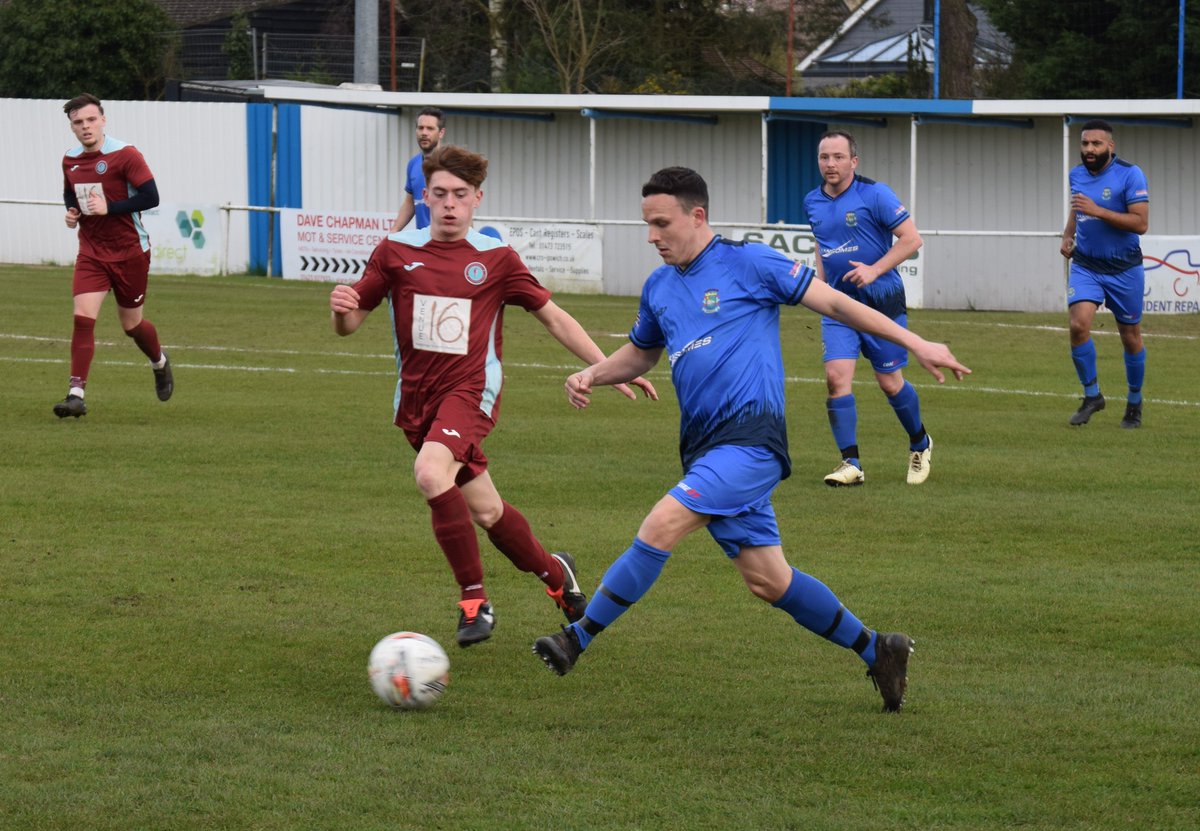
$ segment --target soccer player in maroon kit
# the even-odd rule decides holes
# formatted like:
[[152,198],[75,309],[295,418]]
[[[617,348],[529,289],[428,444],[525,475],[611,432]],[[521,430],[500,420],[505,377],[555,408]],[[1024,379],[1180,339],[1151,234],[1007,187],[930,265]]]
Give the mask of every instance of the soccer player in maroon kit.
[[106,120],[100,100],[86,92],[68,101],[63,108],[80,145],[63,156],[65,223],[69,229],[78,228],[79,249],[73,277],[74,326],[71,341],[71,373],[67,398],[52,407],[58,418],[86,415],[85,388],[95,349],[94,326],[104,299],[110,290],[115,294],[121,326],[151,362],[158,399],[165,402],[173,393],[173,378],[170,363],[162,350],[155,327],[143,315],[150,260],[150,241],[140,219],[140,212],[158,206],[159,197],[154,178],[141,153],[133,146],[105,135]]
[[[579,587],[572,556],[564,552],[546,553],[523,515],[500,496],[488,473],[482,442],[497,423],[502,382],[502,326],[504,305],[518,306],[533,314],[562,345],[587,364],[604,358],[604,354],[573,317],[557,306],[511,247],[472,230],[473,216],[481,201],[488,160],[459,146],[441,146],[424,159],[425,199],[431,210],[430,228],[392,234],[374,250],[362,277],[355,285],[336,285],[329,296],[333,329],[340,335],[350,335],[385,298],[391,302],[399,375],[395,421],[417,452],[413,476],[431,510],[433,530],[461,589],[457,642],[462,648],[488,639],[495,624],[495,614],[484,587],[482,564],[473,522],[483,528],[492,542],[519,570],[535,574],[571,623],[581,617],[588,600]],[[639,377],[630,383],[657,400],[653,385]],[[637,395],[625,385],[616,388],[633,400]]]

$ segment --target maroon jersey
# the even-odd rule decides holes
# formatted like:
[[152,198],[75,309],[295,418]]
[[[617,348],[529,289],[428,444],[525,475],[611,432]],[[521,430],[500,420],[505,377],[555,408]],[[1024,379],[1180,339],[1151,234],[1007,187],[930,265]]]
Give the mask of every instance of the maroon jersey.
[[81,145],[63,156],[64,191],[74,193],[82,213],[78,232],[79,254],[103,261],[124,261],[150,250],[149,238],[142,224],[140,213],[95,215],[86,215],[87,193],[98,188],[108,202],[127,200],[137,188],[154,178],[142,155],[134,146],[106,136],[100,150],[85,152]]
[[376,247],[360,280],[352,286],[360,295],[360,308],[373,310],[386,298],[391,300],[399,377],[394,424],[408,431],[418,430],[435,411],[446,394],[456,393],[469,397],[493,422],[497,418],[502,382],[502,326],[504,305],[515,305],[534,312],[550,301],[550,292],[537,281],[512,247],[472,230],[465,239],[449,242],[433,241],[427,229],[391,235]]

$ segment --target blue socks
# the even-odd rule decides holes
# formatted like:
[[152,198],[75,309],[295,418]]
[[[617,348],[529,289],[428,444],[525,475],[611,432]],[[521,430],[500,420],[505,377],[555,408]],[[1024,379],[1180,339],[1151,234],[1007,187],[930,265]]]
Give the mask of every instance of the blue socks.
[[1085,343],[1071,348],[1071,355],[1077,375],[1084,389],[1084,396],[1089,397],[1094,397],[1100,394],[1097,374],[1096,353],[1094,341],[1090,338]]
[[1127,402],[1132,405],[1139,405],[1142,401],[1141,389],[1143,384],[1145,371],[1146,351],[1144,347],[1141,351],[1135,354],[1124,353],[1124,357],[1127,381],[1129,390]]
[[[826,403],[828,416],[834,439],[844,459],[861,468],[857,445],[857,418],[856,401],[853,394],[829,398]],[[920,451],[929,446],[929,440],[921,419],[918,393],[910,382],[906,381],[895,396],[888,396],[889,402],[910,439],[910,451]]]
[[[586,649],[594,637],[610,625],[647,592],[661,573],[671,553],[653,547],[636,538],[633,543],[609,568],[600,586],[587,605],[584,618],[570,625],[582,649]],[[844,607],[830,589],[818,580],[793,568],[791,583],[781,598],[771,605],[786,612],[803,627],[842,647],[853,649],[869,667],[875,660],[876,633],[866,627]]]
[[810,631],[842,647],[853,649],[869,667],[875,662],[876,633],[866,627],[850,612],[844,607],[830,589],[817,579],[792,568],[792,580],[783,596],[771,605],[788,613],[799,624]]
[[910,451],[922,451],[928,447],[929,439],[924,429],[921,419],[919,397],[914,387],[906,380],[901,389],[896,395],[887,397],[903,427],[910,437]]
[[[857,454],[857,414],[855,398],[853,394],[827,399],[827,412],[834,440],[837,446],[845,459],[861,468]],[[847,456],[847,451],[853,455]]]
[[592,638],[613,622],[648,591],[661,573],[671,553],[653,547],[636,538],[630,548],[614,561],[605,574],[599,587],[587,605],[584,618],[571,625],[582,649],[586,649]]

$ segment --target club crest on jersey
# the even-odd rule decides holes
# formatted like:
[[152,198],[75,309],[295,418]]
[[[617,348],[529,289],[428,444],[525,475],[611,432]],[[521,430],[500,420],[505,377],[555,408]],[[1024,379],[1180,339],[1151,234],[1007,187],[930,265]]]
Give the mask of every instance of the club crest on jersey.
[[108,167],[107,162],[101,159],[96,165],[95,170],[97,174],[103,174],[107,171]]
[[1112,194],[1111,188],[1105,187],[1102,192],[1102,198],[1106,200],[1110,199]]
[[702,311],[707,314],[717,313],[720,309],[720,302],[717,289],[707,290],[704,294],[702,304]]
[[845,215],[845,225],[848,227],[856,227],[857,223],[857,217],[855,211],[847,211]]
[[464,270],[464,275],[468,282],[474,285],[481,285],[487,278],[487,268],[481,263],[476,261],[468,264]]

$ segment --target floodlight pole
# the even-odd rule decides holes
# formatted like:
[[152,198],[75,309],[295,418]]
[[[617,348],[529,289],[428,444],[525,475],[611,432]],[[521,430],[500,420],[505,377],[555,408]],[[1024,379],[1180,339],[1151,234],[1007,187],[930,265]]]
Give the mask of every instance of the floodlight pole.
[[362,83],[377,84],[379,79],[378,0],[355,0],[355,42],[354,83]]

